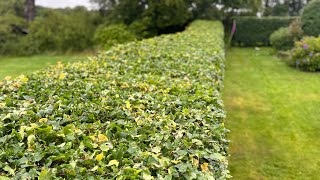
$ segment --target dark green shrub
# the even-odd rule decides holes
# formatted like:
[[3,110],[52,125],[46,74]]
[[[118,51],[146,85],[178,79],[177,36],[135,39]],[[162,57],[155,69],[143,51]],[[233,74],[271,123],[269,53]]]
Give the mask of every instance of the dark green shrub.
[[135,21],[129,26],[129,30],[134,33],[137,38],[138,39],[149,38],[157,35],[158,33],[157,29],[156,29],[152,26],[152,22],[151,18],[147,17],[144,18],[140,20]]
[[302,28],[306,36],[307,35],[312,36],[316,36],[320,35],[320,0],[314,0],[304,7],[303,12],[301,18],[302,24]]
[[38,53],[48,51],[56,51],[60,52],[73,51],[78,51],[83,50],[92,46],[93,42],[93,36],[95,28],[91,21],[90,17],[87,13],[79,12],[69,13],[64,13],[57,11],[50,11],[44,16],[38,17],[30,24],[29,33],[27,37],[30,44],[30,48],[33,48],[34,53]]
[[320,71],[320,37],[304,37],[302,40],[295,43],[295,47],[292,52],[292,59],[291,64],[303,70],[315,72],[313,71]]
[[26,44],[24,44],[25,40],[24,36],[26,35],[21,31],[15,30],[15,28],[24,29],[25,29],[26,25],[25,21],[23,19],[11,14],[8,14],[0,16],[0,54],[8,55],[9,54],[22,54],[25,50]]
[[234,36],[233,40],[233,44],[243,46],[266,46],[270,45],[269,38],[272,33],[282,27],[288,27],[291,22],[297,18],[295,17],[264,17],[260,18],[256,17],[250,17],[246,16],[248,17],[236,17],[235,19],[237,23],[237,30]]
[[121,44],[135,40],[135,35],[128,30],[128,27],[123,24],[114,24],[112,25],[103,25],[98,28],[95,33],[94,38],[95,43],[102,46],[106,49],[108,49],[113,46],[117,44]]
[[228,179],[228,142],[226,135],[228,131],[224,125],[225,113],[223,109],[222,94],[224,71],[224,56],[223,25],[218,22],[196,21],[185,32],[157,37],[114,47],[87,62],[68,65],[59,64],[45,71],[35,73],[27,77],[22,76],[13,80],[7,79],[0,83],[0,177],[5,176],[11,179],[136,179]]
[[272,46],[278,50],[288,50],[292,48],[294,44],[294,41],[292,36],[291,35],[288,27],[284,27],[279,29],[278,30],[271,34],[270,38],[270,42]]

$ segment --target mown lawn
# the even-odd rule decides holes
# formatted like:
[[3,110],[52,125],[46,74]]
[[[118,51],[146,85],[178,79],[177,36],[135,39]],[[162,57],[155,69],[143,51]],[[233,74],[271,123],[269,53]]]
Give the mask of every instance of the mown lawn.
[[0,57],[0,80],[7,76],[11,76],[14,77],[18,76],[22,74],[27,74],[35,71],[41,69],[48,67],[53,64],[56,64],[59,60],[63,63],[73,62],[85,60],[86,59],[86,55],[65,55],[61,56],[43,55],[37,55],[37,56],[15,57]]
[[270,53],[271,49],[263,48],[258,51],[251,48],[235,48],[228,51],[227,58],[224,97],[225,106],[228,113],[227,126],[231,131],[229,135],[230,142],[230,169],[234,179],[282,179],[320,179],[320,73],[312,73],[302,72],[288,66]]

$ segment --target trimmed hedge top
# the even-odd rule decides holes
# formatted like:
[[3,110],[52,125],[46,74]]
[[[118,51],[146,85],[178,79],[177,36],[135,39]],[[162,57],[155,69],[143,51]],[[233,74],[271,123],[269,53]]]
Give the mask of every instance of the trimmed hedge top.
[[236,20],[237,25],[237,29],[235,35],[233,39],[233,44],[239,45],[242,46],[268,46],[270,45],[269,38],[272,33],[282,27],[288,27],[292,21],[296,19],[298,17],[280,17],[276,16],[268,17],[243,16],[242,16],[238,17],[233,18]]
[[210,179],[219,178],[224,179],[228,177],[227,162],[227,155],[228,142],[225,138],[228,131],[224,126],[225,114],[221,97],[221,90],[223,86],[224,58],[223,26],[218,22],[196,21],[184,32],[117,46],[84,63],[66,65],[60,64],[45,71],[35,73],[27,77],[23,76],[13,80],[7,79],[0,83],[0,176],[14,177],[14,179],[33,178],[46,179],[53,177],[60,179],[171,179]]

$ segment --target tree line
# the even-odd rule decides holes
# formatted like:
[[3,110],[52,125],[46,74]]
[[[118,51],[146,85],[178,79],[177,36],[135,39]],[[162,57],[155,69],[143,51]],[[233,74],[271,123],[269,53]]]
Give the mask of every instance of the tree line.
[[[170,33],[181,31],[191,22],[196,19],[211,19],[220,20],[229,25],[233,16],[244,15],[254,16],[258,13],[268,16],[274,15],[293,16],[298,15],[301,9],[309,0],[199,0],[90,0],[90,2],[97,5],[98,9],[89,10],[84,7],[69,8],[63,9],[53,9],[36,6],[36,0],[7,0],[5,1],[0,1],[0,22],[2,25],[0,28],[0,54],[14,52],[12,53],[27,51],[22,54],[28,54],[39,53],[50,50],[56,51],[77,50],[81,50],[95,46],[95,40],[98,39],[100,43],[114,37],[118,37],[106,46],[108,47],[112,46],[113,42],[122,42],[126,39],[140,39],[154,36],[165,33]],[[116,31],[126,35],[124,38],[121,34],[115,35]]]

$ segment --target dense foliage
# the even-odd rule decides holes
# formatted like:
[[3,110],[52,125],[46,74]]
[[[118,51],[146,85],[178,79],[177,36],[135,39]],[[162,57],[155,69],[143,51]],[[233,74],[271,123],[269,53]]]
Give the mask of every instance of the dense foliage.
[[221,98],[221,91],[223,87],[224,57],[223,26],[218,22],[196,21],[185,32],[172,35],[167,35],[114,47],[87,62],[68,65],[59,64],[51,69],[35,73],[27,77],[23,76],[13,80],[6,78],[0,86],[0,175],[19,179],[35,179],[33,178],[46,179],[50,177],[74,179],[154,179],[224,179],[228,176],[227,163],[228,140],[225,139],[227,131],[224,126],[225,115]]
[[21,29],[26,26],[26,24],[23,19],[14,15],[11,14],[8,14],[0,16],[0,54],[11,54],[17,51],[21,50],[22,44],[24,44],[24,38],[23,40],[24,34],[21,32],[19,32],[14,29],[14,27],[21,27]]
[[96,44],[100,45],[106,49],[107,49],[117,44],[122,44],[128,42],[133,41],[136,39],[135,35],[128,30],[128,26],[127,28],[124,24],[116,24],[112,25],[103,25],[99,27],[96,31],[94,36],[94,40]]
[[311,36],[316,36],[320,35],[320,0],[312,0],[303,10],[303,12],[301,18],[302,24],[302,28],[305,34]]
[[[59,9],[37,8],[37,16],[35,20],[27,23],[25,19],[19,15],[24,11],[19,0],[15,2],[11,0],[7,2],[0,2],[0,21],[1,25],[0,30],[0,54],[19,55],[24,55],[42,53],[47,51],[54,52],[79,51],[86,49],[91,48],[93,44],[93,36],[96,28],[102,21],[97,12],[88,11],[85,7],[78,7],[71,9]],[[17,10],[6,10],[2,8],[15,9]]]
[[94,17],[88,12],[84,9],[77,9],[66,11],[49,11],[38,17],[30,24],[29,28],[29,32],[27,36],[28,41],[30,45],[30,53],[39,53],[49,51],[65,52],[70,50],[71,51],[78,51],[86,49],[93,45],[93,36],[95,29],[94,20],[93,22]]
[[304,37],[301,41],[297,42],[296,41],[295,47],[292,52],[292,65],[294,65],[298,68],[308,71],[319,71],[320,69],[320,37]]
[[301,39],[303,35],[303,32],[301,28],[301,23],[300,19],[295,19],[297,20],[292,21],[289,27],[284,27],[280,28],[271,34],[270,38],[270,42],[273,47],[278,50],[288,50],[293,48],[295,41],[297,41]]
[[273,47],[278,50],[288,50],[292,48],[294,44],[294,42],[293,38],[290,33],[290,31],[288,27],[283,27],[279,29],[271,34],[270,38],[270,42]]
[[296,19],[296,17],[264,17],[260,18],[251,16],[253,17],[237,17],[235,18],[237,25],[237,30],[233,39],[233,43],[242,46],[266,46],[270,45],[269,38],[272,33],[282,27],[287,27],[292,21]]
[[165,0],[161,1],[147,0],[91,0],[91,2],[96,3],[100,8],[100,12],[110,20],[119,23],[123,23],[129,26],[133,24],[138,25],[139,29],[144,29],[144,32],[150,32],[148,33],[139,33],[139,37],[144,34],[148,36],[153,35],[157,35],[165,33],[170,33],[180,31],[182,31],[188,23],[196,19],[214,19],[225,20],[232,16],[242,14],[241,8],[247,10],[243,13],[254,15],[259,9],[261,5],[261,0],[223,0],[225,1],[217,0]]

